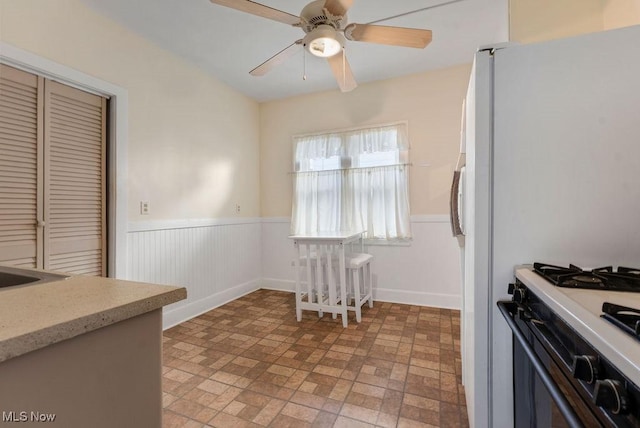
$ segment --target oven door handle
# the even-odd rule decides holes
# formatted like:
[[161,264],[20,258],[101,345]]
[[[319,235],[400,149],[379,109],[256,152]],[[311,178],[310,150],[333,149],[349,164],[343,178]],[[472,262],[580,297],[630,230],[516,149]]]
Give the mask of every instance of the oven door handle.
[[529,358],[534,368],[569,425],[576,428],[584,426],[554,381],[546,368],[540,360],[532,347],[514,321],[513,316],[509,308],[518,305],[510,301],[499,301],[497,304],[499,309],[516,338]]

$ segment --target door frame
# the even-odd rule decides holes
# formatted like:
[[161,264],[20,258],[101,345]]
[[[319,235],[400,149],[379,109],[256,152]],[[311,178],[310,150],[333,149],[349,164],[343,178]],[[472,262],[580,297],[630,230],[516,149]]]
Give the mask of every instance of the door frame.
[[0,42],[0,62],[7,65],[92,93],[108,98],[107,157],[107,204],[108,208],[107,215],[107,276],[115,278],[125,279],[127,271],[127,160],[128,128],[128,93],[126,89],[29,52],[4,42]]

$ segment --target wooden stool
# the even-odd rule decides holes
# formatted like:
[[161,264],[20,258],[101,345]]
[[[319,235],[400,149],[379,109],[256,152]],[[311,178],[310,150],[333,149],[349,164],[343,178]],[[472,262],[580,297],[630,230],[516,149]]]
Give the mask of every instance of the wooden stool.
[[[353,254],[349,254],[346,259],[347,280],[349,289],[347,294],[349,295],[347,309],[356,312],[356,321],[361,323],[361,307],[367,300],[371,309],[373,307],[372,284],[371,261],[374,259],[372,255],[364,253],[357,253]],[[355,300],[353,306],[351,304],[351,299]]]

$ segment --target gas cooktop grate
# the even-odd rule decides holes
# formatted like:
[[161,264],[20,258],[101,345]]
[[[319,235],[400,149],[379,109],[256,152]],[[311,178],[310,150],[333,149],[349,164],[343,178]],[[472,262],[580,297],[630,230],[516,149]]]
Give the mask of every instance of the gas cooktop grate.
[[609,321],[631,335],[640,341],[640,310],[619,305],[607,302],[604,302],[602,308],[603,314],[600,316]]
[[541,263],[534,263],[534,271],[557,286],[571,288],[597,289],[604,290],[619,291],[640,292],[640,269],[622,267],[618,267],[617,270],[610,266],[590,270],[584,270],[570,263],[569,267],[563,267]]

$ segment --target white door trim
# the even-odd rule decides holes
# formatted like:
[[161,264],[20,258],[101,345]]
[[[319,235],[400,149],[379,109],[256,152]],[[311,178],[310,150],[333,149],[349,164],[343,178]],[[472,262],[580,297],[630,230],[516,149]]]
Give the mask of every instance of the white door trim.
[[40,75],[52,80],[109,98],[108,157],[109,161],[108,174],[109,180],[107,184],[108,194],[108,276],[116,278],[125,278],[127,270],[127,249],[126,245],[127,221],[127,160],[128,126],[128,92],[124,88],[102,80],[3,42],[0,42],[0,62],[22,70]]

